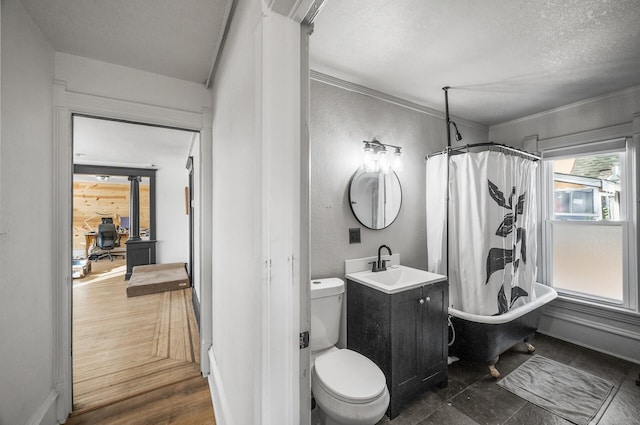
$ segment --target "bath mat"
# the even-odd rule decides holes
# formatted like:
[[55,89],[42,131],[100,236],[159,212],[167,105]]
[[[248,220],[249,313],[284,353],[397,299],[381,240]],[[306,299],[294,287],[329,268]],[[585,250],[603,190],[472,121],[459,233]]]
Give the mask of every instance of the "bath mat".
[[132,274],[126,289],[127,297],[139,296],[161,292],[186,288],[190,286],[189,280],[184,263],[171,263],[169,264],[161,264],[143,265],[133,267]]
[[535,355],[504,378],[498,381],[499,385],[526,400],[577,425],[593,424],[597,422],[615,394],[614,385],[603,379],[586,372],[538,355]]

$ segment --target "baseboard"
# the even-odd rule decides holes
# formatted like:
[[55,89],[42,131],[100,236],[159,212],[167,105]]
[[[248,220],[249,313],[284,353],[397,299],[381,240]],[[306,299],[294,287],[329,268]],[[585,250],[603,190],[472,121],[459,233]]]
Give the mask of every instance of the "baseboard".
[[196,320],[196,321],[198,328],[199,333],[200,331],[200,303],[197,296],[195,289],[192,289],[192,303]]
[[34,413],[31,418],[27,421],[26,425],[51,425],[52,423],[56,423],[56,401],[58,397],[58,392],[54,389],[52,389],[43,402]]
[[581,317],[577,318],[570,315],[556,312],[545,312],[542,317],[537,332],[556,338],[635,363],[640,364],[640,335],[635,332],[622,330]]
[[215,420],[216,425],[233,425],[226,396],[223,385],[219,369],[212,349],[209,349],[208,354],[210,365],[210,373],[208,377],[209,386],[213,404]]

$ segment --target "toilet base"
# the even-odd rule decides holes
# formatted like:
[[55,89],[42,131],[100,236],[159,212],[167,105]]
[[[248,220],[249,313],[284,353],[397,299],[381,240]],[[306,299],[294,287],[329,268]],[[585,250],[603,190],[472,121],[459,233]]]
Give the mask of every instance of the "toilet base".
[[375,425],[378,421],[384,417],[384,413],[378,419],[373,422],[362,422],[362,419],[353,419],[342,422],[335,419],[325,413],[318,405],[317,405],[311,412],[311,425]]
[[[318,419],[318,425],[350,425],[347,423],[339,422],[335,420],[329,416],[323,411],[318,407],[316,410],[318,411],[317,415]],[[373,425],[375,424],[370,424]]]

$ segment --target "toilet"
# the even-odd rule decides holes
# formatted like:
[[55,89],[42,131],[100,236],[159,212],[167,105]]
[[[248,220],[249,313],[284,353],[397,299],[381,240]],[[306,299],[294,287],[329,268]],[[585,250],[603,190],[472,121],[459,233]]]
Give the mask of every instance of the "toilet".
[[312,367],[311,371],[312,393],[318,407],[312,414],[312,425],[374,425],[385,415],[390,399],[384,374],[375,363],[366,357],[352,350],[340,349],[335,346],[339,338],[340,319],[345,288],[344,282],[338,278],[311,280],[311,323],[310,342]]

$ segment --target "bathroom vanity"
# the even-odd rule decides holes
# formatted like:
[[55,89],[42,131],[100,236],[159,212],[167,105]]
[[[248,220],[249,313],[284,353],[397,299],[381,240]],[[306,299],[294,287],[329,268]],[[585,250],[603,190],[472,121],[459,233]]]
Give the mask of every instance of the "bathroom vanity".
[[391,420],[398,415],[401,406],[420,392],[436,385],[444,388],[447,384],[448,331],[447,326],[448,284],[445,276],[403,266],[376,274],[367,271],[347,274],[347,348],[359,352],[373,361],[384,373],[391,398],[387,414]]

